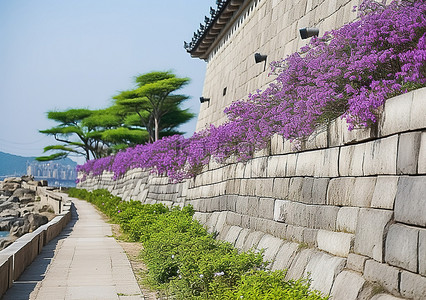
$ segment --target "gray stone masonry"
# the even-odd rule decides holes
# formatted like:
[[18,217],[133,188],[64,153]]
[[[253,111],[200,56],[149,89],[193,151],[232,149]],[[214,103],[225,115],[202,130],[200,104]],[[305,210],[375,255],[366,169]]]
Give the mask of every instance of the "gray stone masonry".
[[369,281],[377,284],[381,286],[388,292],[395,295],[399,295],[399,284],[400,270],[394,267],[383,264],[373,260],[367,260],[365,263],[364,273],[364,278]]
[[426,176],[413,177],[409,176],[403,176],[399,178],[398,189],[395,202],[395,220],[398,222],[426,227],[426,180]]
[[364,286],[366,281],[362,276],[357,273],[349,271],[344,270],[337,276],[332,288],[331,292],[331,296],[334,299],[357,300],[361,290]]
[[413,227],[408,226],[400,224],[392,224],[389,229],[386,239],[385,250],[386,248],[385,256],[385,260],[388,264],[402,268],[413,272],[417,272],[418,268],[418,252],[420,248],[418,248],[418,244],[419,230]]
[[383,248],[384,238],[386,231],[386,226],[391,220],[393,213],[392,211],[373,209],[364,209],[360,209],[355,237],[354,252],[358,254],[364,255],[372,258],[379,262],[383,262]]
[[[376,128],[347,131],[345,121],[337,118],[323,131],[318,132],[303,142],[299,151],[294,148],[295,144],[278,136],[272,138],[270,149],[256,152],[255,158],[246,162],[237,162],[233,156],[223,165],[212,160],[197,177],[175,184],[170,184],[165,176],[149,175],[147,171],[133,170],[118,180],[113,182],[111,173],[104,172],[102,176],[89,178],[78,186],[89,189],[106,188],[115,195],[139,200],[145,203],[164,203],[170,206],[192,204],[196,212],[194,217],[211,232],[218,231],[219,237],[244,250],[263,248],[273,270],[288,269],[287,278],[297,279],[311,274],[314,287],[338,300],[355,299],[393,300],[402,298],[426,300],[426,87],[388,100],[384,106]],[[325,11],[358,4],[358,0],[326,1],[312,1],[300,0],[305,7],[315,6]],[[262,7],[288,5],[293,6],[293,1],[260,1]],[[345,14],[341,11],[332,18],[340,18]],[[375,295],[380,287],[387,292]]]

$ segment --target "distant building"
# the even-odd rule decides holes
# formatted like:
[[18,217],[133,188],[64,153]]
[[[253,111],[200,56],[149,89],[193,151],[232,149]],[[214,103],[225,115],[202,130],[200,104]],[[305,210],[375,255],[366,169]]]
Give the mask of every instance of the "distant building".
[[34,161],[29,163],[27,167],[27,175],[32,175],[38,180],[47,180],[51,186],[74,186],[77,175],[75,166],[60,163],[56,162],[40,162]]

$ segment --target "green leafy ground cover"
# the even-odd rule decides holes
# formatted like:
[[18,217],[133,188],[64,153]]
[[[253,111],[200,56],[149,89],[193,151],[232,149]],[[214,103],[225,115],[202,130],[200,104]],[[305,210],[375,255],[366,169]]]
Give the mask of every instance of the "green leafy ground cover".
[[119,197],[114,196],[105,190],[97,190],[93,192],[77,189],[69,189],[69,196],[86,200],[94,205],[110,218],[112,222],[119,224],[130,240],[144,244],[141,256],[148,268],[147,278],[150,285],[175,299],[299,299],[316,300],[329,299],[316,291],[309,290],[310,282],[304,279],[296,280],[285,280],[285,271],[271,271],[266,269],[266,264],[263,260],[263,255],[254,251],[240,252],[229,243],[217,240],[197,221],[192,219],[194,212],[191,206],[170,209],[161,204],[143,204],[138,201],[124,201]]

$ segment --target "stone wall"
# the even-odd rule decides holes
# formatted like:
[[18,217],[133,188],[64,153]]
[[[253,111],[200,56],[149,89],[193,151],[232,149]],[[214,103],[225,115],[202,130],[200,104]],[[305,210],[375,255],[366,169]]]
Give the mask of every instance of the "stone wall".
[[77,186],[88,189],[106,188],[114,194],[148,203],[162,202],[168,205],[192,204],[196,211],[195,217],[211,231],[217,231],[219,238],[230,242],[240,249],[265,249],[265,258],[270,262],[271,269],[288,269],[287,278],[297,278],[310,275],[313,287],[338,299],[393,299],[397,297],[425,299],[426,291],[426,87],[388,100],[375,128],[347,131],[345,122],[338,118],[322,131],[318,131],[300,145],[300,150],[295,151],[293,145],[277,136],[272,139],[269,149],[257,153],[255,158],[245,163],[230,162],[224,165],[212,163],[199,175],[192,179],[176,184],[169,183],[167,178],[155,176],[139,169],[131,170],[121,179],[113,182],[111,174],[105,173],[101,176],[90,178]]
[[[72,203],[66,199],[64,195],[55,197],[63,199],[62,204],[61,213],[54,218],[49,222],[39,227],[31,233],[28,233],[19,238],[8,247],[0,251],[0,298],[8,290],[24,271],[41,252],[42,248],[62,232],[62,231],[71,220],[71,207]],[[45,187],[36,187],[39,193],[43,190],[44,196],[48,193],[53,194],[52,192],[47,192]]]
[[[197,131],[212,123],[218,125],[226,120],[223,110],[234,101],[246,97],[248,93],[265,86],[273,80],[274,76],[268,76],[270,62],[282,59],[306,45],[309,40],[302,40],[299,36],[299,28],[310,27],[318,27],[321,35],[332,29],[336,29],[355,19],[357,15],[353,10],[354,6],[359,4],[359,0],[296,0],[290,1],[268,0],[246,0],[239,10],[226,26],[208,51],[210,52],[207,64],[203,92],[203,96],[211,100],[201,104],[197,127]],[[254,55],[257,52],[268,56],[266,70],[264,63],[255,64]]]

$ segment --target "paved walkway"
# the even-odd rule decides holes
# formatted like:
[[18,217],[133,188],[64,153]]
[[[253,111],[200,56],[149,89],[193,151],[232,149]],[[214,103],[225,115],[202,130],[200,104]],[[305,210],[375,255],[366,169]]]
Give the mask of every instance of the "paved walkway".
[[104,300],[111,299],[144,299],[139,288],[127,257],[120,245],[112,237],[111,226],[103,221],[101,217],[89,203],[73,198],[74,207],[72,220],[60,235],[44,247],[41,253],[7,292],[2,299],[7,300],[30,299],[51,300],[66,299],[100,299]]

